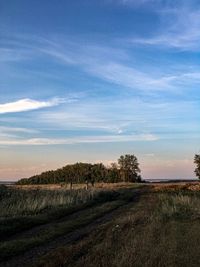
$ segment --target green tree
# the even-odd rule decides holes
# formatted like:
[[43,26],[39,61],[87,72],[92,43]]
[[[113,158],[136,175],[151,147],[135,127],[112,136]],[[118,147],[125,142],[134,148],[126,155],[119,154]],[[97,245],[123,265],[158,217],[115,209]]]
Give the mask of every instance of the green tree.
[[194,162],[196,165],[195,173],[198,178],[200,179],[200,155],[196,154],[194,158]]
[[122,181],[121,180],[120,172],[118,164],[114,163],[111,163],[110,167],[107,170],[107,176],[108,182],[114,183]]
[[141,181],[141,176],[139,175],[141,171],[140,170],[138,161],[136,156],[134,155],[126,154],[124,157],[123,155],[118,159],[118,163],[120,167],[120,171],[122,178],[123,181],[128,182],[134,182]]

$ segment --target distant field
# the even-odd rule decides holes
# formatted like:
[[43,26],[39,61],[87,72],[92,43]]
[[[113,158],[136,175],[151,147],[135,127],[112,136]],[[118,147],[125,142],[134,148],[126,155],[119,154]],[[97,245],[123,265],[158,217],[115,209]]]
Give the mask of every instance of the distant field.
[[200,182],[192,181],[194,182],[182,182],[176,183],[171,182],[165,183],[152,183],[151,185],[153,186],[154,190],[158,191],[163,190],[185,190],[196,191],[200,191]]
[[[157,182],[145,183],[146,186],[149,186],[154,187],[155,190],[166,189],[171,189],[169,190],[178,189],[184,189],[193,190],[197,191],[200,190],[200,182],[198,181],[186,182],[180,181],[182,182],[175,182],[175,184],[172,180],[172,182],[163,183]],[[12,185],[11,188],[13,187],[17,189],[38,189],[53,190],[57,190],[70,189],[70,184],[35,184],[30,185]],[[111,189],[135,187],[142,186],[143,184],[136,183],[120,182],[118,183],[95,183],[93,188],[91,184],[89,184],[89,189]],[[86,189],[86,184],[73,184],[72,188],[75,189]]]
[[[70,189],[71,185],[69,184],[34,184],[32,185],[14,185],[14,188],[19,189],[45,189],[49,190]],[[141,184],[124,182],[114,183],[104,183],[100,182],[102,183],[95,183],[93,187],[90,183],[88,188],[93,189],[93,188],[100,189],[108,189],[121,188],[126,187],[124,188],[138,186]],[[86,188],[86,184],[82,183],[84,184],[73,184],[72,187],[74,189],[84,189]]]
[[1,200],[0,205],[0,266],[26,266],[49,267],[65,266],[74,267],[91,267],[95,266],[110,267],[127,267],[131,266],[142,267],[153,267],[200,266],[200,187],[198,182],[193,183],[139,184],[96,184],[95,188],[87,190],[79,185],[72,190],[58,185],[46,185],[37,187],[31,186],[20,186],[9,188],[2,187],[0,193]]

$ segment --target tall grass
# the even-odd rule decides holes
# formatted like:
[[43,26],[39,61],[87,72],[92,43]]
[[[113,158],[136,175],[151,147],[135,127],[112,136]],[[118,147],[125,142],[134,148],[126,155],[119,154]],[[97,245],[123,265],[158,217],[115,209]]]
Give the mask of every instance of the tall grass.
[[159,195],[159,212],[162,216],[164,218],[168,218],[172,217],[176,218],[178,217],[182,218],[193,217],[199,217],[200,215],[200,196],[199,192],[189,193],[190,192],[185,192],[181,191],[183,192],[173,193],[163,193]]
[[[55,267],[60,266],[73,267],[77,267],[81,266],[86,267],[100,266],[107,267],[130,267],[134,266],[141,267],[178,267],[199,266],[200,258],[199,254],[200,234],[200,225],[198,220],[193,216],[198,216],[200,209],[200,195],[198,192],[192,193],[182,191],[173,193],[165,192],[148,194],[140,197],[139,202],[126,209],[108,223],[98,228],[89,236],[79,242],[59,248],[46,255],[36,267]],[[168,220],[164,220],[167,216]]]
[[35,215],[44,211],[50,208],[59,207],[57,206],[62,206],[66,207],[76,205],[87,202],[95,198],[99,194],[99,190],[88,190],[84,189],[72,190],[31,190],[9,189],[1,186],[0,191],[0,218],[11,217],[29,215]]

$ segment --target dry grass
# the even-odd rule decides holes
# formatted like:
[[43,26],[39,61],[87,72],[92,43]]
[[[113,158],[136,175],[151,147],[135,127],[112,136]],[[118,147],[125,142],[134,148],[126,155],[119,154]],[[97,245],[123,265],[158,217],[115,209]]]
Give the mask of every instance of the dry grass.
[[0,217],[1,221],[4,217],[14,217],[35,215],[40,213],[48,209],[56,208],[61,207],[65,207],[65,208],[77,205],[91,201],[101,193],[99,189],[92,189],[88,190],[84,189],[70,190],[63,189],[58,190],[30,189],[23,190],[21,189],[17,189],[11,188],[13,189],[4,190],[4,195],[0,202]]
[[182,192],[180,191],[176,193],[165,193],[159,194],[159,213],[161,213],[163,217],[168,218],[173,218],[178,219],[176,218],[183,219],[189,219],[200,218],[200,196],[199,191],[187,192]]
[[[130,209],[124,211],[119,217],[115,218],[109,223],[100,227],[94,232],[86,238],[70,246],[60,248],[43,258],[37,266],[44,267],[66,266],[71,267],[129,267],[135,266],[136,267],[196,267],[200,265],[200,226],[196,216],[200,206],[200,197],[198,192],[194,194],[185,192],[176,194],[175,193],[153,193],[143,196],[139,202]],[[191,216],[185,216],[189,210]],[[171,216],[166,217],[166,212]]]
[[5,242],[0,242],[0,261],[4,261],[12,257],[23,253],[32,248],[36,247],[40,245],[44,245],[53,240],[57,238],[67,234],[79,228],[87,225],[91,223],[98,218],[99,218],[121,206],[125,204],[122,200],[117,200],[115,201],[107,202],[84,211],[77,216],[70,220],[59,221],[45,225],[37,231],[38,230],[33,230],[31,234],[27,236],[22,233],[16,238],[4,241]]
[[[43,267],[68,266],[89,266],[87,267],[100,266],[104,267],[113,266],[126,266],[125,261],[129,261],[129,256],[126,252],[134,253],[134,249],[138,251],[138,244],[133,244],[136,240],[132,237],[137,233],[138,226],[143,227],[148,224],[149,218],[151,218],[152,211],[151,207],[156,199],[152,198],[144,208],[144,203],[146,203],[146,196],[137,204],[133,205],[130,210],[130,207],[126,209],[116,218],[115,218],[110,222],[101,226],[88,237],[70,246],[60,248],[43,258],[37,266]],[[136,266],[132,264],[128,266]]]
[[[70,188],[70,184],[66,184],[62,183],[64,184],[54,184],[28,185],[18,185],[10,186],[11,188],[29,190],[36,190],[40,189],[47,190],[62,190],[64,189],[69,190]],[[125,182],[122,182],[118,183],[95,183],[94,186],[95,189],[112,189],[125,188],[129,188],[138,187],[142,186],[142,184],[132,183]],[[76,190],[79,189],[86,189],[86,184],[73,184],[73,186],[72,188]],[[90,183],[88,188],[92,189],[93,188]]]
[[189,182],[191,183],[185,182],[182,182],[178,183],[153,183],[151,184],[155,191],[164,191],[162,190],[169,191],[186,190],[195,191],[200,191],[200,182]]
[[[95,230],[90,232],[86,237],[71,244],[55,250],[41,259],[37,266],[42,267],[55,267],[59,266],[66,267],[132,267],[132,266],[139,267],[193,267],[200,266],[200,226],[199,222],[200,216],[200,200],[199,183],[184,183],[178,184],[157,184],[153,185],[153,190],[141,191],[145,192],[137,203],[134,202],[122,207],[115,217],[111,217],[110,221],[98,226]],[[77,225],[81,226],[90,222],[100,214],[105,212],[105,207],[112,209],[116,202],[106,203],[109,200],[105,200],[102,211],[100,207],[95,207],[97,214],[93,213],[89,214],[87,209],[82,213],[82,217],[77,218]],[[58,233],[56,228],[49,229],[48,233],[53,237],[66,232],[70,229],[69,225],[60,223]],[[133,185],[121,184],[122,189],[116,190],[123,193],[123,198],[128,200],[133,191],[131,188],[139,185]],[[108,187],[112,188],[117,188],[120,184],[98,184],[100,191],[104,193],[109,192]],[[43,243],[49,238],[44,235]],[[152,185],[147,185],[147,189],[152,189]],[[74,228],[74,221],[72,221],[70,227]],[[26,244],[31,241],[25,239]],[[60,189],[56,191],[63,192]],[[65,193],[68,190],[63,189]],[[7,250],[8,256],[10,250]],[[56,229],[56,233],[52,233]]]

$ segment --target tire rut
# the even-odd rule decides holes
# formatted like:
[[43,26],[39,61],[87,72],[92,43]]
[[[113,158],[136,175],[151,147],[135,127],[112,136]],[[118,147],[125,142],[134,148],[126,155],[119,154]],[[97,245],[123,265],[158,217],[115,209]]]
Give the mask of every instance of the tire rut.
[[[20,266],[28,267],[32,266],[36,263],[37,259],[49,252],[57,248],[77,241],[84,238],[84,237],[89,235],[98,225],[101,225],[110,221],[122,211],[132,205],[139,200],[140,195],[144,193],[144,192],[145,191],[142,190],[135,192],[134,191],[134,195],[132,199],[128,202],[117,207],[113,210],[96,219],[90,223],[85,226],[79,228],[63,236],[56,238],[48,243],[48,244],[38,246],[31,249],[26,252],[22,255],[16,256],[7,261],[3,262],[0,263],[0,267],[22,267]],[[77,216],[80,212],[71,215],[72,216],[73,215],[73,217]]]

